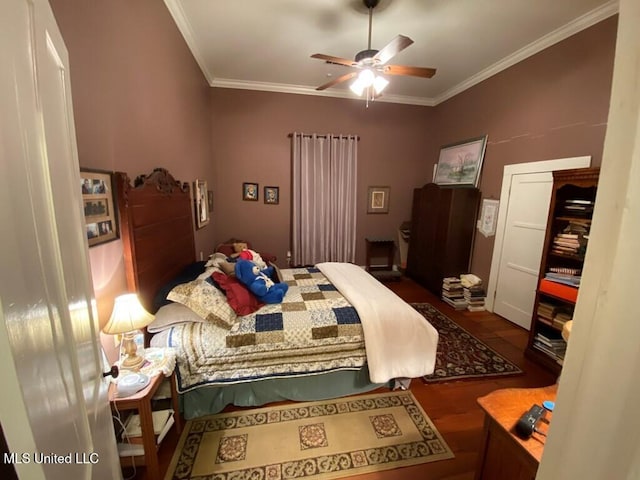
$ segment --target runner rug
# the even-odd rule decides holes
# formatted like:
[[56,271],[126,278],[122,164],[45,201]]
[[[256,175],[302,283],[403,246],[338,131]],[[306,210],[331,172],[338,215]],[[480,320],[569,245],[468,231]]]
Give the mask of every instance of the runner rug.
[[453,458],[452,452],[412,394],[407,391],[347,397],[319,402],[307,402],[214,415],[188,421],[176,449],[165,479],[188,479],[197,478],[221,480],[240,479],[281,479],[302,478],[318,480],[342,478],[348,476]]
[[420,313],[435,327],[439,334],[439,338],[434,373],[423,378],[426,383],[449,381],[459,379],[478,378],[522,374],[523,372],[519,367],[495,351],[433,307],[429,304],[423,303],[411,304]]

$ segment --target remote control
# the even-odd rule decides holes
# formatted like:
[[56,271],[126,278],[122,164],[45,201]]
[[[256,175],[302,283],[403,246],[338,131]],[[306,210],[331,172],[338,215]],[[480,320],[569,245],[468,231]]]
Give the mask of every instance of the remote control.
[[534,404],[526,413],[522,415],[516,424],[515,429],[516,432],[521,438],[526,439],[530,437],[536,429],[538,422],[545,417],[546,411],[543,407],[536,404]]

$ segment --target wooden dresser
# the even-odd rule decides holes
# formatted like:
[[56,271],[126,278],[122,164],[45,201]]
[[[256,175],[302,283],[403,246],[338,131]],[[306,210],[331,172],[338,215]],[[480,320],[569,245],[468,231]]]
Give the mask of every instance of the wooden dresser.
[[[543,453],[546,437],[538,433],[534,433],[529,439],[523,440],[514,434],[514,427],[519,418],[534,404],[542,405],[543,400],[556,401],[557,384],[548,387],[538,388],[516,388],[497,390],[477,400],[485,412],[484,433],[477,466],[475,480],[494,480],[498,479],[521,480],[534,480]],[[548,427],[547,423],[540,422],[538,429],[546,434]],[[548,412],[546,418],[550,420],[552,415]]]
[[441,295],[443,278],[468,273],[480,195],[478,188],[441,186],[431,183],[414,190],[412,209],[411,231],[409,242],[406,273],[411,278],[439,296]]

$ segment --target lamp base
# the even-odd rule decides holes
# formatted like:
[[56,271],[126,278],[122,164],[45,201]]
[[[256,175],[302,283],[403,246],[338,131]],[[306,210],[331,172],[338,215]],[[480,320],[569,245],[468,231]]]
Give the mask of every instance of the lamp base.
[[135,354],[133,355],[129,355],[125,357],[121,364],[121,368],[129,370],[139,370],[144,363],[144,357]]
[[143,365],[144,361],[144,357],[137,354],[137,346],[134,339],[135,332],[128,332],[123,335],[122,345],[123,349],[127,356],[122,360],[121,367],[128,370],[137,370]]

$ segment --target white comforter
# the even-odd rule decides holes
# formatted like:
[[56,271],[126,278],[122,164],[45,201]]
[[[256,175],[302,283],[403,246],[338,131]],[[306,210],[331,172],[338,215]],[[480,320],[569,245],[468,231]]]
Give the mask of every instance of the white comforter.
[[327,262],[315,265],[330,280],[356,309],[360,318],[364,332],[366,353],[371,382],[384,383],[395,378],[414,378],[433,373],[435,362],[438,339],[438,332],[424,317],[403,300],[360,267],[352,264]]

